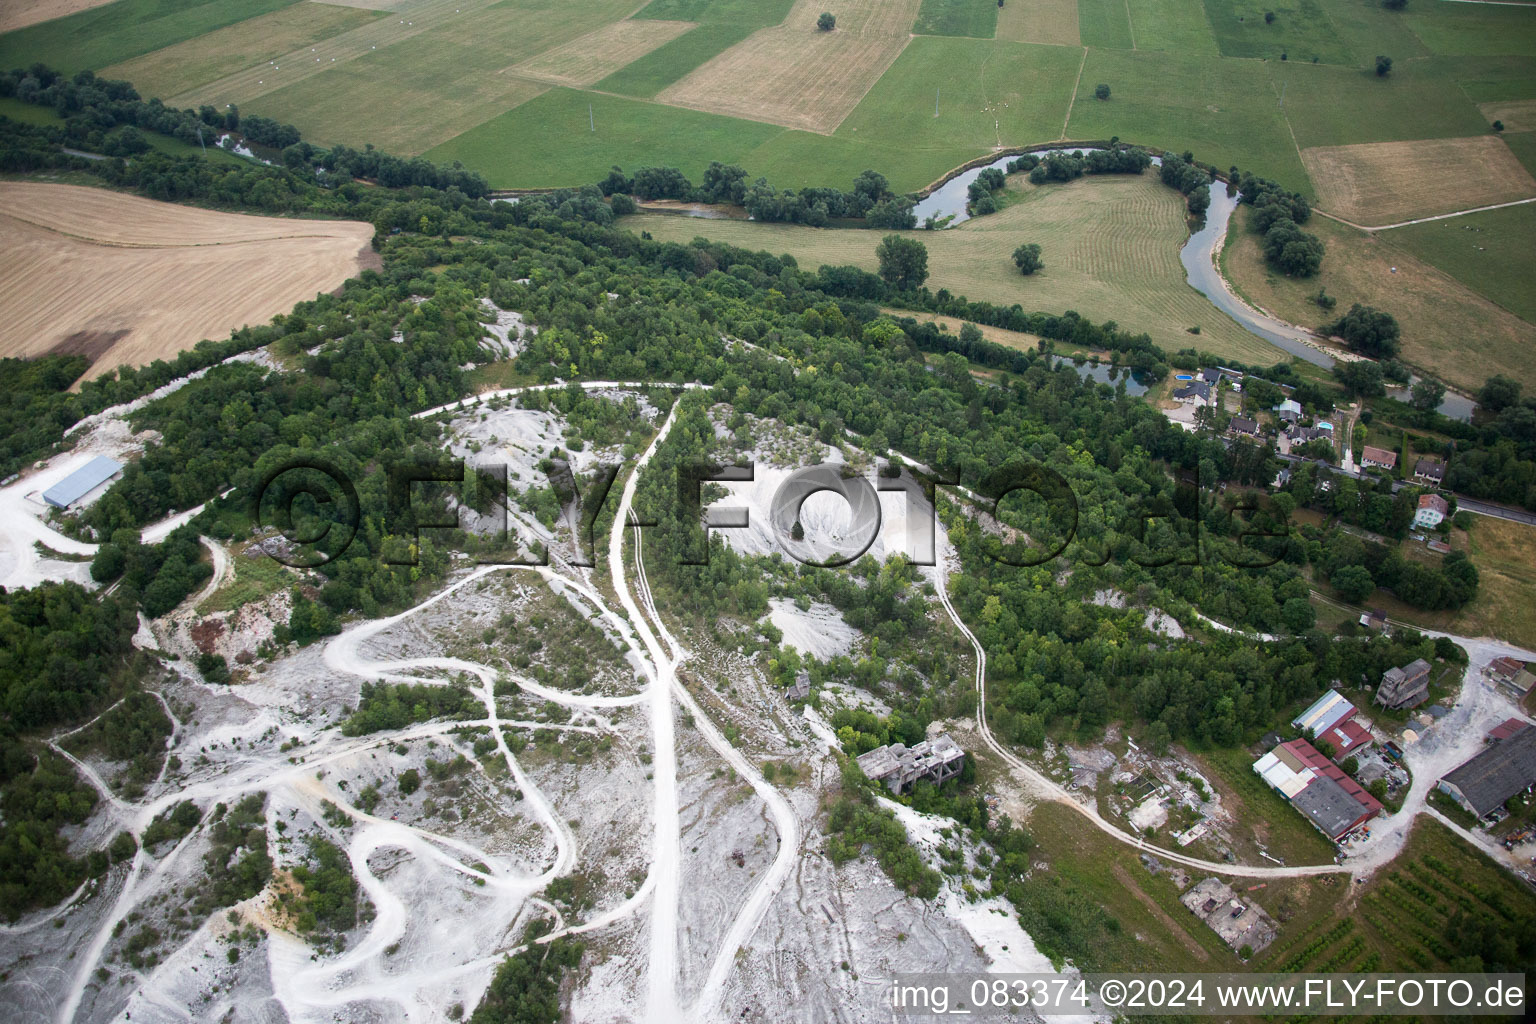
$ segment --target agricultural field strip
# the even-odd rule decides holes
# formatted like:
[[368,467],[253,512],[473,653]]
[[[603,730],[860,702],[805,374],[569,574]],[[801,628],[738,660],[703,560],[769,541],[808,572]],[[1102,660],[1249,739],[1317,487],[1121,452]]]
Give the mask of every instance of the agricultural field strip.
[[185,107],[206,103],[240,103],[298,82],[337,65],[443,26],[452,20],[493,7],[499,0],[423,0],[419,4],[321,41],[312,47],[295,50],[273,60],[272,64],[260,64],[237,71],[166,100],[168,105]]
[[609,24],[505,69],[506,74],[569,86],[590,86],[696,27],[695,22],[654,20],[627,20]]
[[99,245],[130,248],[185,248],[223,245],[235,242],[293,239],[355,237],[358,224],[346,221],[268,217],[229,213],[165,203],[113,191],[37,182],[0,181],[0,215],[29,223],[45,230]]
[[[700,67],[655,97],[663,103],[826,134],[834,132],[894,63],[912,38],[910,28],[919,8],[919,0],[799,0],[782,25],[760,30]],[[814,23],[822,10],[835,14],[839,22],[833,32],[820,32]]]
[[1462,210],[1374,227],[1356,224],[1320,209],[1315,211],[1324,216],[1360,230],[1371,232],[1385,231],[1409,226],[1454,218],[1482,212],[1529,204],[1536,201],[1536,197],[1532,197],[1513,201]]
[[112,0],[9,0],[0,11],[0,34],[103,5]]
[[231,69],[254,66],[281,54],[294,52],[377,20],[379,14],[361,9],[313,3],[297,3],[100,69],[100,77],[130,81],[142,96],[175,96],[230,73]]
[[995,38],[1012,41],[1072,46],[1081,46],[1077,0],[1033,0],[1035,2],[1007,4],[998,12]]

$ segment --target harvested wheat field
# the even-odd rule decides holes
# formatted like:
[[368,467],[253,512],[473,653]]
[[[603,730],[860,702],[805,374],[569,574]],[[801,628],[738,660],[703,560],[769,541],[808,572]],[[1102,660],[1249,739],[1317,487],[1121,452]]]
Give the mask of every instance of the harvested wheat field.
[[62,17],[105,4],[112,0],[7,0],[0,8],[0,33],[7,32],[34,24]]
[[592,85],[696,26],[692,22],[657,20],[626,20],[607,25],[507,69],[507,73],[563,85],[578,87]]
[[368,248],[374,228],[362,222],[268,218],[194,209],[100,189],[33,182],[0,182],[0,228],[9,242],[0,253],[0,303],[9,313],[0,325],[0,357],[33,357],[50,353],[80,353],[93,359],[89,377],[120,365],[140,365],[171,356],[205,338],[222,338],[243,325],[262,323],[323,291],[333,290],[375,258]]
[[[656,96],[664,103],[826,134],[834,132],[902,52],[911,39],[910,30],[920,5],[919,0],[799,0],[782,25],[759,31],[714,58]],[[816,28],[816,20],[823,11],[836,15],[836,29],[827,33]]]
[[1074,0],[1033,0],[1035,2],[1006,4],[997,13],[996,38],[1015,41],[1072,46],[1080,46],[1078,3]]
[[1491,136],[1305,148],[1301,155],[1317,191],[1319,209],[1355,224],[1372,227],[1536,196],[1536,182],[1500,138]]

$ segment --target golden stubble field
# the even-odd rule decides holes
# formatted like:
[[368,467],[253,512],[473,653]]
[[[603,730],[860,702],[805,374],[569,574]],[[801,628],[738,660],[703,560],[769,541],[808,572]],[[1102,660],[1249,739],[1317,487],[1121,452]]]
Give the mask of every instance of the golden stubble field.
[[[921,0],[799,0],[782,25],[761,30],[709,61],[657,96],[664,103],[826,134],[834,132],[902,52],[911,39],[910,31]],[[816,20],[823,11],[836,15],[836,30],[824,33],[816,28]]]
[[368,248],[374,228],[362,222],[288,219],[229,214],[168,204],[102,189],[34,182],[0,182],[0,228],[8,242],[0,252],[0,305],[9,313],[0,323],[0,357],[35,357],[52,352],[85,354],[94,360],[87,377],[121,365],[141,365],[172,356],[206,338],[222,338],[241,326],[266,322],[301,301],[338,287],[374,257]]
[[1500,138],[1488,136],[1308,148],[1300,153],[1318,192],[1318,208],[1357,225],[1373,227],[1536,196],[1536,181]]

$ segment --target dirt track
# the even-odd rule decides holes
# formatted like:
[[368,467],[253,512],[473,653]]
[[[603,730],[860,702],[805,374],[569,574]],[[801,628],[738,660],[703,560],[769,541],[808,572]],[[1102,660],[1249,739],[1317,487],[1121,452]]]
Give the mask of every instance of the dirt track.
[[120,365],[140,365],[171,356],[205,338],[221,339],[243,325],[260,323],[342,283],[362,269],[374,228],[366,223],[247,216],[183,207],[101,189],[31,182],[6,182],[0,184],[0,227],[10,242],[0,254],[0,301],[10,313],[0,327],[0,355],[33,357],[51,352],[78,352],[94,359],[88,377]]

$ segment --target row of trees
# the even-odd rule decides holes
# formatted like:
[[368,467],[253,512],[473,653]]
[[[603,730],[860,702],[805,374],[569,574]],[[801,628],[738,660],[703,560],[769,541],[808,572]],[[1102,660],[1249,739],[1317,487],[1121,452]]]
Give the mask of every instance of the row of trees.
[[598,186],[604,196],[631,196],[643,200],[665,199],[689,202],[718,203],[743,206],[754,219],[763,222],[791,222],[821,227],[835,220],[862,219],[873,229],[911,228],[916,225],[910,197],[894,195],[885,176],[869,169],[861,173],[848,191],[827,187],[810,187],[797,190],[776,190],[762,176],[748,184],[748,173],[740,167],[715,161],[707,167],[701,182],[696,185],[674,167],[644,167],[629,175],[616,165]]
[[[0,94],[54,109],[64,121],[56,130],[72,145],[99,150],[114,131],[127,126],[164,135],[192,145],[214,141],[204,137],[224,130],[258,146],[280,151],[286,169],[302,173],[305,178],[332,188],[354,178],[372,181],[390,188],[417,187],[457,190],[467,197],[483,197],[490,192],[484,177],[459,165],[439,167],[421,158],[405,159],[378,152],[371,145],[360,151],[341,146],[326,151],[302,142],[298,129],[268,118],[241,114],[232,104],[222,112],[206,104],[198,110],[171,108],[157,99],[143,100],[128,82],[100,79],[87,70],[68,78],[43,64],[0,73]],[[125,147],[120,135],[111,146],[120,151]],[[129,142],[136,153],[144,150]]]

